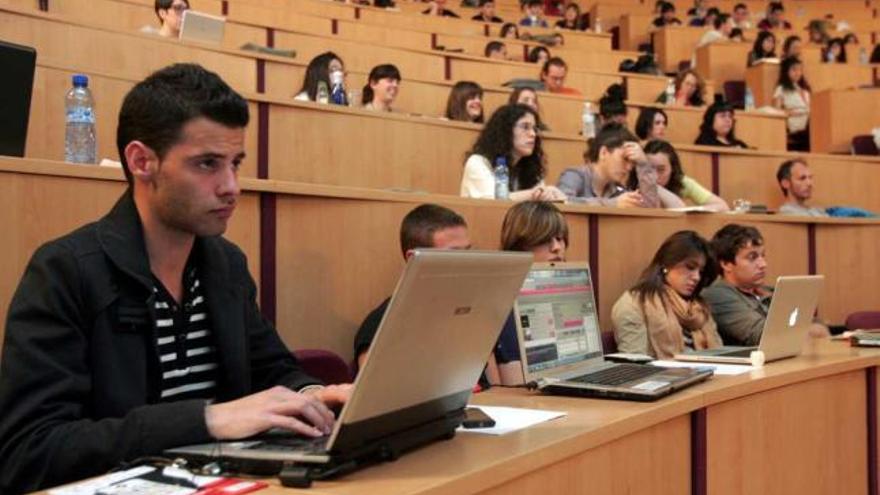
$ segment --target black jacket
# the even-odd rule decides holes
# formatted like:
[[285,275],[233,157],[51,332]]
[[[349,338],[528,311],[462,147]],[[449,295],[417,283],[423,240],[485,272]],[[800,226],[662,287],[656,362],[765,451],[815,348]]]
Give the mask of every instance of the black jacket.
[[[127,192],[104,218],[39,248],[30,261],[9,308],[0,372],[0,494],[29,491],[99,474],[126,460],[161,453],[165,448],[211,441],[204,420],[205,400],[159,403],[161,377],[157,352],[153,285],[140,222],[131,194]],[[256,304],[256,289],[242,252],[230,242],[219,237],[197,239],[194,248],[212,326],[220,367],[216,401],[228,401],[281,383],[295,390],[318,382],[304,373],[270,324],[261,317]]]

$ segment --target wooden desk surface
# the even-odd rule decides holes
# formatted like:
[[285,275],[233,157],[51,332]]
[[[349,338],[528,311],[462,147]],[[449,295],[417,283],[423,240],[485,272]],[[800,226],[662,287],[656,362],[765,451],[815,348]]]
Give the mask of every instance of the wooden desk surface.
[[814,93],[811,104],[810,134],[812,151],[820,153],[849,153],[852,138],[858,135],[870,134],[873,128],[880,126],[880,89],[833,89]]

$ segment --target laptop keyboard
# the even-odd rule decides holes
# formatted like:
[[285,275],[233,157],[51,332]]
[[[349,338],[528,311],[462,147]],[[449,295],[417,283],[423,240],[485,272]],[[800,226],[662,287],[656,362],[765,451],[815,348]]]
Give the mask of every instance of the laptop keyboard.
[[649,365],[629,364],[621,364],[596,372],[583,375],[573,378],[568,381],[609,386],[616,386],[628,382],[641,379],[667,370],[665,368]]
[[250,449],[267,450],[285,452],[289,452],[293,451],[311,453],[322,453],[326,451],[326,447],[329,436],[324,436],[315,438],[295,435],[268,434],[259,437],[260,442],[248,447]]

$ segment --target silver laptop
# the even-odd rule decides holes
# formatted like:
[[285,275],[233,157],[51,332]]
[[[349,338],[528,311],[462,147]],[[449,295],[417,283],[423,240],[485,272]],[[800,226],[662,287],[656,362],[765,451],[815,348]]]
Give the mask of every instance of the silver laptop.
[[224,17],[220,17],[188,9],[184,11],[179,37],[182,40],[213,44],[222,44],[226,21]]
[[307,463],[310,467],[326,463],[328,470],[374,462],[440,438],[451,438],[464,416],[464,409],[532,262],[532,253],[448,250],[416,250],[403,272],[354,386],[352,396],[342,409],[330,435],[319,439],[306,439],[288,434],[270,434],[244,441],[207,444],[171,449],[166,454],[187,457],[199,462],[218,461],[239,471],[267,474],[277,473],[285,462]]
[[729,346],[686,353],[674,356],[675,360],[690,361],[746,364],[750,364],[750,355],[752,351],[760,349],[764,354],[766,363],[800,354],[803,341],[806,336],[816,310],[824,279],[822,275],[814,276],[783,276],[778,278],[769,310],[764,325],[758,347]]
[[515,317],[525,382],[546,393],[643,401],[651,401],[709,378],[713,374],[711,369],[668,368],[632,363],[615,364],[604,360],[603,351],[590,271],[586,263],[534,264],[516,300]]

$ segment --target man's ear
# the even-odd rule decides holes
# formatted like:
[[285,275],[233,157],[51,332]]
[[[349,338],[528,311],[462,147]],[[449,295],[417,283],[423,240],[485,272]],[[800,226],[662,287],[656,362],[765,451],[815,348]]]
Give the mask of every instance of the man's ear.
[[139,141],[132,141],[125,147],[124,151],[127,167],[134,180],[148,182],[152,180],[158,169],[159,159],[156,153],[150,147]]
[[788,192],[790,191],[791,187],[791,180],[789,179],[783,179],[780,181],[780,185],[783,190],[785,196],[788,196]]
[[733,270],[735,264],[736,263],[727,261],[721,260],[719,260],[719,265],[721,269],[721,271],[720,275],[722,275]]

